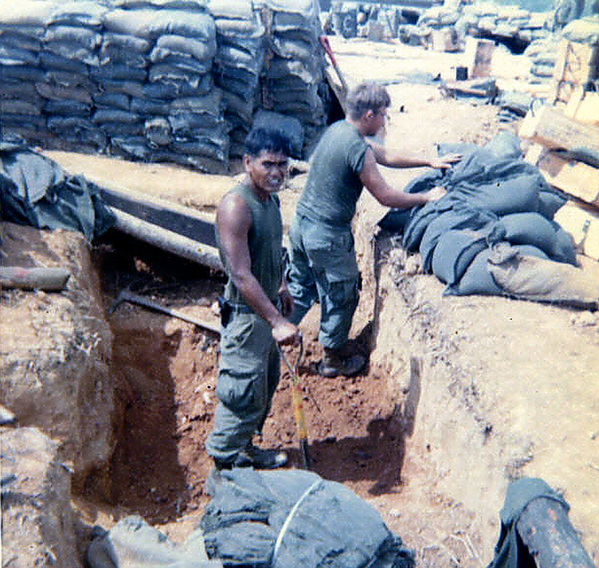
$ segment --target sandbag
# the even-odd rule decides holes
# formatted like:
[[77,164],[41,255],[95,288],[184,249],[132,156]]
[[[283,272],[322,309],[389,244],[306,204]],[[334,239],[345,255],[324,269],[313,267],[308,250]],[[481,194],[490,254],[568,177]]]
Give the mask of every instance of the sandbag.
[[101,93],[94,93],[93,98],[95,106],[99,109],[111,109],[113,108],[127,111],[131,110],[131,99],[128,95],[121,93],[99,92]]
[[8,66],[22,65],[27,66],[37,66],[39,61],[38,53],[36,52],[16,47],[11,47],[4,44],[0,43],[0,64]]
[[43,109],[45,113],[49,115],[70,116],[89,117],[91,112],[92,105],[86,102],[63,100],[47,100],[44,104]]
[[119,63],[110,62],[110,63],[99,66],[91,69],[90,76],[101,85],[102,85],[104,81],[129,81],[143,83],[148,75],[144,68],[134,67]]
[[[427,225],[422,236],[419,247],[419,251],[422,257],[424,270],[428,272],[431,270],[433,255],[439,238],[448,231],[455,229],[467,229],[478,230],[497,219],[492,213],[463,206],[457,206],[435,216]],[[497,242],[502,239],[499,234],[492,242]],[[489,229],[485,234],[490,235],[492,231]]]
[[141,8],[129,10],[119,8],[115,8],[106,13],[104,17],[104,27],[107,32],[137,37],[149,40],[154,40],[155,36],[153,22],[157,16],[157,11],[151,8]]
[[537,301],[563,304],[578,307],[595,309],[599,307],[599,282],[591,275],[585,271],[567,264],[554,262],[550,260],[525,255],[515,247],[503,246],[495,249],[489,257],[488,269],[492,278],[506,293],[519,298]]
[[48,21],[49,26],[54,24],[85,27],[100,30],[103,24],[103,18],[108,10],[106,6],[99,2],[95,1],[70,0],[60,2],[52,12]]
[[184,62],[190,59],[204,62],[204,68],[207,61],[211,66],[216,50],[216,41],[197,41],[193,39],[175,35],[163,35],[158,39],[154,48],[150,54],[150,60],[155,63],[160,62],[176,62],[179,57]]
[[3,65],[0,61],[0,74],[4,80],[11,81],[15,81],[34,82],[40,80],[44,77],[44,70],[40,68],[35,68],[22,65]]
[[73,25],[56,25],[48,26],[44,38],[45,47],[60,54],[64,55],[62,48],[70,45],[78,47],[91,52],[101,45],[102,37],[97,31],[79,26]]
[[151,66],[148,75],[148,80],[153,83],[168,83],[178,85],[187,83],[194,89],[199,86],[203,77],[207,73],[206,64],[199,64],[197,70],[192,70],[186,69],[178,65],[167,63],[159,63]]
[[37,34],[28,34],[20,28],[14,30],[8,29],[2,29],[0,24],[0,44],[10,47],[14,47],[35,52],[41,51],[42,41],[41,37],[37,37]]
[[572,240],[565,239],[563,234],[558,236],[558,232],[563,232],[558,224],[548,220],[538,213],[517,213],[502,217],[500,222],[505,231],[505,240],[512,244],[529,244],[543,251],[550,259],[561,262],[568,262],[576,265],[574,244]]
[[197,530],[190,535],[185,542],[179,544],[170,540],[162,533],[149,525],[140,516],[127,516],[108,531],[98,527],[94,528],[92,539],[87,551],[87,558],[90,568],[156,568],[160,567],[177,568],[205,568],[223,566],[220,562],[209,561],[204,548],[202,534]]
[[[494,278],[490,270],[488,261],[493,253],[494,248],[502,244],[498,242],[493,248],[485,249],[478,253],[466,270],[459,282],[447,286],[444,291],[444,295],[504,295],[509,293],[502,288]],[[517,245],[512,248],[524,255],[547,259],[547,257],[544,252],[529,245]]]
[[489,248],[488,232],[484,230],[475,231],[470,229],[449,230],[441,236],[434,250],[431,266],[434,275],[446,284],[453,285],[461,279],[475,257],[483,250]]
[[47,70],[63,70],[78,74],[82,76],[88,76],[88,69],[85,63],[65,57],[61,55],[47,51],[42,51],[39,56],[40,58],[40,63],[43,68]]

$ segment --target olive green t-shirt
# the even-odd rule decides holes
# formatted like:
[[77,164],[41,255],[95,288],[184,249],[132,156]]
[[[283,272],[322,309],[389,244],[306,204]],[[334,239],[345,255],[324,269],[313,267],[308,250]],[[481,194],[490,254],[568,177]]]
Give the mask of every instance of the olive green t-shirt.
[[[271,194],[266,201],[262,201],[257,197],[246,183],[242,182],[230,191],[239,194],[247,205],[251,213],[252,221],[248,235],[248,245],[251,263],[251,270],[270,300],[276,304],[283,275],[282,224],[280,212],[280,202],[278,196]],[[236,304],[247,304],[231,279],[228,267],[225,260],[217,231],[216,237],[222,263],[228,278],[224,294],[225,299]]]
[[323,135],[312,155],[309,175],[297,207],[297,213],[314,221],[337,227],[349,227],[355,213],[357,201],[361,194],[363,187],[360,177],[368,144],[353,125],[342,119],[330,126]]

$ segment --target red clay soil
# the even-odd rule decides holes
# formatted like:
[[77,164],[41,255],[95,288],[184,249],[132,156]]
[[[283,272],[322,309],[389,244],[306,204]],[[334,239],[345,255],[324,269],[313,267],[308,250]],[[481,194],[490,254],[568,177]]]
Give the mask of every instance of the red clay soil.
[[[153,524],[169,523],[203,507],[208,501],[203,484],[212,464],[205,451],[204,442],[212,427],[212,418],[216,400],[212,392],[216,378],[218,358],[218,336],[187,323],[128,304],[121,304],[110,317],[114,335],[113,371],[121,376],[120,398],[125,407],[125,421],[112,466],[112,502],[124,510],[135,511]],[[405,451],[387,394],[387,381],[377,375],[324,379],[313,373],[321,354],[314,337],[309,333],[304,339],[306,349],[299,368],[313,470],[328,479],[344,483],[358,493],[374,495],[389,491],[398,484]],[[222,287],[222,282],[192,266],[143,248],[137,243],[124,243],[120,240],[117,246],[110,242],[99,247],[98,257],[103,268],[108,307],[120,288],[128,286],[164,305],[183,309],[183,305],[199,304],[205,318],[215,317],[210,308]],[[297,432],[291,402],[290,377],[284,371],[262,439],[254,440],[259,446],[283,448],[290,453],[290,467],[300,467]],[[366,352],[370,331],[367,325],[355,340],[356,348]],[[317,308],[306,317],[316,320],[307,327],[316,328]],[[134,246],[136,255],[128,255]]]

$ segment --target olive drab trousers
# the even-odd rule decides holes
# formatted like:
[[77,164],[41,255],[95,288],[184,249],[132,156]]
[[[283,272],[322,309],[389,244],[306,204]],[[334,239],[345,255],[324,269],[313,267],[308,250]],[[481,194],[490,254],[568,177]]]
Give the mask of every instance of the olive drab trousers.
[[260,432],[270,409],[271,401],[279,381],[280,371],[280,357],[269,324],[246,307],[238,311],[232,306],[229,322],[223,322],[221,333],[219,372],[215,392],[219,401],[215,413],[213,429],[206,441],[207,452],[211,457],[226,461],[232,459],[251,442],[253,435]]
[[294,301],[294,312],[288,319],[293,323],[298,324],[313,304],[318,300],[321,309],[319,339],[320,344],[328,348],[341,348],[347,343],[354,313],[358,304],[360,275],[357,264],[353,237],[350,227],[333,227],[315,222],[300,215],[295,215],[289,230],[289,267],[287,273],[288,287]]

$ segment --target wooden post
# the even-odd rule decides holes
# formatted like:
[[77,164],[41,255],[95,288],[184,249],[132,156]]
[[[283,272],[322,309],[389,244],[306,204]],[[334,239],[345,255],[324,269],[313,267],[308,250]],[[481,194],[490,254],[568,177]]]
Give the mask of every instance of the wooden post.
[[50,291],[60,291],[64,289],[70,276],[69,269],[58,267],[12,267],[2,266],[0,269],[0,287],[7,288],[16,288],[30,290],[36,289]]
[[566,508],[558,501],[545,497],[538,497],[529,503],[521,515],[516,525],[516,529],[520,537],[534,559],[538,568],[594,568],[595,566],[591,559],[582,546],[574,528],[568,518]]

